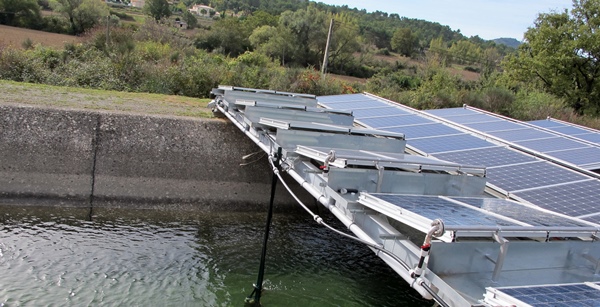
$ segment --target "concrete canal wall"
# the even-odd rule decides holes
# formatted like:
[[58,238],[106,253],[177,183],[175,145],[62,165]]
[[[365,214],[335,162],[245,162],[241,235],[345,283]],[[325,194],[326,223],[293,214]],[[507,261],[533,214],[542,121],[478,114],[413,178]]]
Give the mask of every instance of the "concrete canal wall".
[[[265,157],[254,163],[241,168],[242,156],[260,150],[232,124],[226,120],[142,115],[34,107],[18,105],[0,105],[0,201],[4,203],[49,204],[104,207],[162,207],[216,210],[263,210],[267,207],[270,194],[271,172]],[[297,208],[293,200],[279,184],[276,202],[278,207]]]

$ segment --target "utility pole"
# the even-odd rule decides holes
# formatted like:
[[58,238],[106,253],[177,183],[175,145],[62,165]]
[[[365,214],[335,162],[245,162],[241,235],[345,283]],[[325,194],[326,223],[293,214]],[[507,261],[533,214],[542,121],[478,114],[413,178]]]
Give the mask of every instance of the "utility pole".
[[110,15],[107,16],[107,20],[106,37],[106,47],[108,48],[110,44]]
[[325,75],[328,63],[328,56],[329,52],[330,44],[332,33],[334,23],[334,19],[331,19],[330,25],[328,33],[327,41],[325,50],[324,55],[323,65],[322,66],[321,73],[323,76]]

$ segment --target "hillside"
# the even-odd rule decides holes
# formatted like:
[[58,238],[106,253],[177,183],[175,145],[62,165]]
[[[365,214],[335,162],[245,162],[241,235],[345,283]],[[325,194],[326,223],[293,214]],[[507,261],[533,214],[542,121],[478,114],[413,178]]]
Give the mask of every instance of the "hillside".
[[514,38],[498,38],[493,40],[496,44],[499,44],[507,46],[513,48],[518,48],[521,44],[521,42]]

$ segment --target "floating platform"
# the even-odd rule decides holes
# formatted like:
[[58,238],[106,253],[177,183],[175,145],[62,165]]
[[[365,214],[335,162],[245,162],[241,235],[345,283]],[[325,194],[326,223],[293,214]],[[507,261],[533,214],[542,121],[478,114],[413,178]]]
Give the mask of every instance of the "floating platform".
[[[600,165],[599,145],[593,142],[596,131],[579,128],[582,139],[552,130],[560,128],[557,124],[541,127],[539,123],[524,123],[469,107],[426,111],[415,110],[370,94],[356,94],[318,97],[304,94],[221,86],[211,91],[215,96],[212,105],[269,155],[271,163],[279,157],[280,165],[273,165],[275,171],[287,173],[354,233],[357,239],[363,242],[425,298],[434,300],[442,306],[558,306],[582,303],[600,305],[600,242],[600,175],[596,172]],[[313,214],[317,223],[322,220]]]

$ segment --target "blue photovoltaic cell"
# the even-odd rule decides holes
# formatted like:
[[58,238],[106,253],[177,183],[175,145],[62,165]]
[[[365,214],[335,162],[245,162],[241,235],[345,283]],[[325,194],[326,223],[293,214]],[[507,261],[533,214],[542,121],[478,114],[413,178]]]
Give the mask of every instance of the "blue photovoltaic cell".
[[546,153],[551,156],[576,165],[581,166],[588,164],[600,163],[600,148],[592,147],[584,148],[552,152]]
[[461,124],[478,123],[486,123],[496,121],[501,121],[501,119],[485,114],[473,114],[469,115],[455,116],[447,117],[444,118],[455,123]]
[[366,101],[355,101],[336,103],[327,103],[326,105],[329,107],[336,109],[345,110],[366,109],[371,108],[377,108],[386,107],[390,106],[381,102],[370,100]]
[[589,225],[573,220],[522,205],[514,201],[492,198],[476,198],[452,197],[450,198],[472,206],[526,223],[533,226],[562,227],[585,227]]
[[407,144],[420,150],[426,153],[432,154],[434,153],[452,151],[472,149],[476,148],[495,147],[493,144],[468,134],[459,134],[461,135],[456,135],[436,137],[429,138],[413,139],[408,141]]
[[357,101],[374,100],[374,99],[363,94],[342,94],[344,95],[339,95],[321,96],[317,97],[318,102],[325,104],[331,103],[348,102],[353,101]]
[[436,154],[435,157],[439,159],[456,163],[463,165],[474,165],[490,167],[537,161],[535,158],[507,148],[498,146],[498,147],[485,148]]
[[558,132],[568,135],[576,136],[574,135],[589,133],[589,131],[576,127],[569,126],[566,126],[562,127],[555,127],[550,130]]
[[477,112],[469,109],[461,108],[449,108],[445,109],[437,109],[427,110],[424,112],[444,118],[450,116],[463,115],[480,114]]
[[576,137],[580,139],[600,145],[600,134],[592,133],[587,133],[589,134],[585,134],[577,135]]
[[529,121],[528,123],[539,127],[548,128],[555,127],[559,127],[568,126],[561,123],[556,122],[548,120],[537,120],[535,121]]
[[506,191],[512,192],[520,190],[576,181],[585,180],[590,178],[580,174],[558,166],[545,162],[540,161],[536,162],[509,166],[501,166],[487,169],[487,177],[489,182],[501,188]]
[[518,124],[506,121],[494,121],[496,122],[482,123],[476,123],[468,124],[464,125],[467,126],[476,130],[483,132],[500,131],[505,130],[511,130],[522,129],[523,125]]
[[417,115],[403,115],[401,116],[385,117],[365,118],[360,120],[360,122],[373,128],[379,129],[385,127],[389,127],[409,125],[414,125],[421,124],[432,123],[432,121]]
[[392,194],[379,194],[375,193],[371,195],[394,205],[417,214],[431,220],[441,218],[444,222],[447,228],[451,228],[451,226],[518,226],[518,225],[495,217],[476,210],[472,209],[435,196],[412,196]]
[[600,306],[600,290],[584,284],[571,284],[567,285],[560,285],[538,286],[525,287],[505,288],[499,288],[498,290],[512,297],[532,306],[539,307],[594,306]]
[[598,204],[598,191],[600,191],[600,180],[591,180],[587,181],[574,183],[530,190],[512,193],[536,205],[549,210],[571,216],[577,217],[596,213],[600,213],[600,207]]
[[455,129],[439,123],[432,123],[430,124],[426,124],[407,126],[386,128],[382,129],[388,131],[401,133],[405,134],[405,139],[412,139],[424,137],[438,136],[458,134],[462,134],[464,133]]
[[396,107],[388,106],[386,107],[381,107],[365,109],[358,109],[353,111],[353,116],[358,119],[369,117],[386,116],[405,115],[412,114],[408,112]]
[[518,141],[538,139],[554,137],[555,135],[535,129],[529,128],[524,128],[524,129],[504,131],[489,132],[489,134],[499,138],[510,142],[514,142]]
[[556,137],[549,139],[534,140],[514,142],[517,144],[536,151],[541,152],[545,152],[561,150],[570,149],[590,147],[583,143],[575,141],[560,137]]

